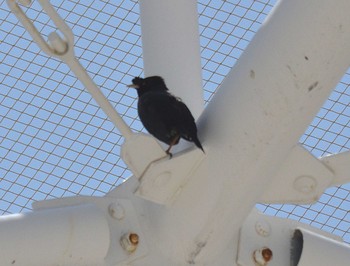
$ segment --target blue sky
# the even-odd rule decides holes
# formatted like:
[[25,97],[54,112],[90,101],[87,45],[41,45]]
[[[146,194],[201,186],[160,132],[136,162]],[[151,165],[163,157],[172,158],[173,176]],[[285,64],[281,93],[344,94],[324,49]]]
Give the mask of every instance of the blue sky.
[[[132,175],[119,156],[123,139],[91,97],[65,64],[54,58],[50,58],[41,51],[8,8],[5,1],[0,0],[0,206],[0,213],[4,214],[30,211],[32,201],[78,195],[89,195],[102,196]],[[125,88],[134,76],[143,75],[142,48],[138,1],[63,1],[55,7],[75,33],[75,53],[92,78],[134,131],[142,131],[142,126],[137,117],[135,92]],[[276,1],[261,0],[257,1],[217,1],[200,0],[198,4],[204,98],[208,102],[219,85],[245,49]],[[316,156],[348,151],[350,145],[349,107],[350,93],[350,75],[346,73],[299,141]],[[349,184],[338,188],[329,188],[316,204],[304,206],[286,205],[258,205],[259,209],[268,214],[299,220],[343,237],[350,243]],[[47,36],[54,28],[50,20],[34,0],[32,6],[25,10],[43,35]]]

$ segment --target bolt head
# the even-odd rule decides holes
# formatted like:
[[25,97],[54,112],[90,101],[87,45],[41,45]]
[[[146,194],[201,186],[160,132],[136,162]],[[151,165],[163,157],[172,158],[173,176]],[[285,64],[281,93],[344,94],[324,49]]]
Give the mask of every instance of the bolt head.
[[130,233],[129,238],[131,244],[136,245],[139,243],[139,237],[138,235],[134,233]]
[[172,176],[170,171],[166,171],[161,173],[156,177],[156,178],[154,182],[154,185],[160,188],[163,187],[170,181],[171,177]]
[[269,223],[264,220],[258,220],[255,225],[255,229],[258,235],[265,237],[268,237],[270,234],[271,228],[269,224]]
[[269,261],[271,261],[273,256],[272,250],[270,248],[266,247],[259,249],[254,251],[253,255],[253,259],[255,263],[255,265],[260,266],[267,266]]
[[120,243],[124,250],[130,253],[134,252],[136,250],[139,243],[139,238],[138,234],[134,233],[127,233],[122,236],[120,240]]
[[108,208],[108,213],[109,211],[110,216],[118,220],[122,220],[125,216],[125,208],[124,210],[123,206],[116,202],[112,203],[111,203]]
[[312,193],[316,188],[317,186],[317,182],[315,178],[311,176],[303,175],[305,176],[300,176],[295,179],[294,184],[293,184],[295,189],[300,192],[306,194]]
[[266,248],[265,247],[262,251],[262,256],[266,262],[269,262],[272,258],[273,254],[271,250],[272,249]]

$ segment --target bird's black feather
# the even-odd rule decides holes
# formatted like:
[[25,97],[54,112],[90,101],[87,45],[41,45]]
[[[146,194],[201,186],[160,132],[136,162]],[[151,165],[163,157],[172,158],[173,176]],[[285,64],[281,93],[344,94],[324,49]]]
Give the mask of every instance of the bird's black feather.
[[128,87],[136,87],[139,98],[138,103],[138,113],[141,121],[148,132],[161,141],[170,145],[167,151],[168,153],[172,146],[178,143],[180,138],[183,138],[188,141],[194,142],[196,146],[204,152],[203,148],[197,136],[197,129],[194,118],[186,105],[178,98],[169,93],[164,81],[160,76],[154,76],[146,78],[135,77],[132,81],[133,84]]

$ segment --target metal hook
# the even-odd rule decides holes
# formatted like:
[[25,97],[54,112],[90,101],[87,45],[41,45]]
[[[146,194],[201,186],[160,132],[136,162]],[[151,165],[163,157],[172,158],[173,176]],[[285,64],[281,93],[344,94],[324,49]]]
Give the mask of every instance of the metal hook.
[[[44,52],[51,56],[57,57],[67,64],[77,77],[83,84],[102,109],[126,139],[130,139],[132,132],[128,126],[93,81],[74,55],[74,36],[72,31],[59,15],[48,0],[38,0],[38,1],[43,9],[52,20],[59,31],[64,35],[64,39],[56,32],[49,33],[48,42],[44,40],[44,39],[31,20],[29,19],[15,0],[7,0],[7,4],[11,10],[21,22],[26,29],[30,34],[34,40]],[[26,6],[31,5],[31,0],[18,0],[18,2]]]
[[[149,165],[160,158],[166,156],[162,148],[154,138],[140,134],[134,134],[112,105],[93,81],[75,56],[74,51],[74,39],[72,31],[67,25],[59,16],[48,0],[38,0],[43,9],[53,21],[55,25],[64,35],[64,39],[60,37],[56,31],[49,34],[47,43],[35,27],[30,19],[26,15],[15,0],[7,0],[8,6],[14,13],[34,39],[42,50],[49,55],[57,57],[67,64],[75,75],[79,79],[111,121],[118,129],[125,139],[122,150],[122,158],[138,178],[147,170]],[[29,0],[16,0],[20,3],[28,6],[32,2]]]
[[[74,37],[72,31],[68,26],[62,19],[51,5],[48,0],[38,0],[38,1],[43,9],[52,20],[59,31],[63,33],[64,37],[63,40],[57,32],[53,32],[49,34],[47,43],[44,39],[40,33],[36,28],[31,20],[25,14],[22,9],[16,1],[17,0],[7,0],[7,4],[11,10],[22,23],[22,24],[30,34],[34,40],[44,52],[51,56],[59,57],[69,52],[73,53]],[[23,5],[28,6],[31,4],[31,0],[19,0],[19,3]]]

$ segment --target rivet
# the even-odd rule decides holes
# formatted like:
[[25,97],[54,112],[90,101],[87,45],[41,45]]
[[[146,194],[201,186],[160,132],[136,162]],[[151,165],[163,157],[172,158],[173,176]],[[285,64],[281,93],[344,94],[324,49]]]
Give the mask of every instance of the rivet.
[[293,184],[295,189],[300,192],[306,194],[308,194],[312,192],[316,189],[317,183],[317,182],[314,177],[310,176],[300,176],[295,179],[294,184]]
[[110,216],[118,220],[122,220],[125,216],[125,211],[123,207],[119,203],[115,202],[109,205],[108,209]]
[[154,182],[157,187],[162,187],[166,185],[171,178],[171,172],[167,171],[160,173],[156,178]]
[[255,225],[255,229],[258,234],[259,235],[265,237],[269,236],[270,234],[271,228],[269,224],[270,223],[268,223],[264,220],[259,220],[261,221],[257,221]]

